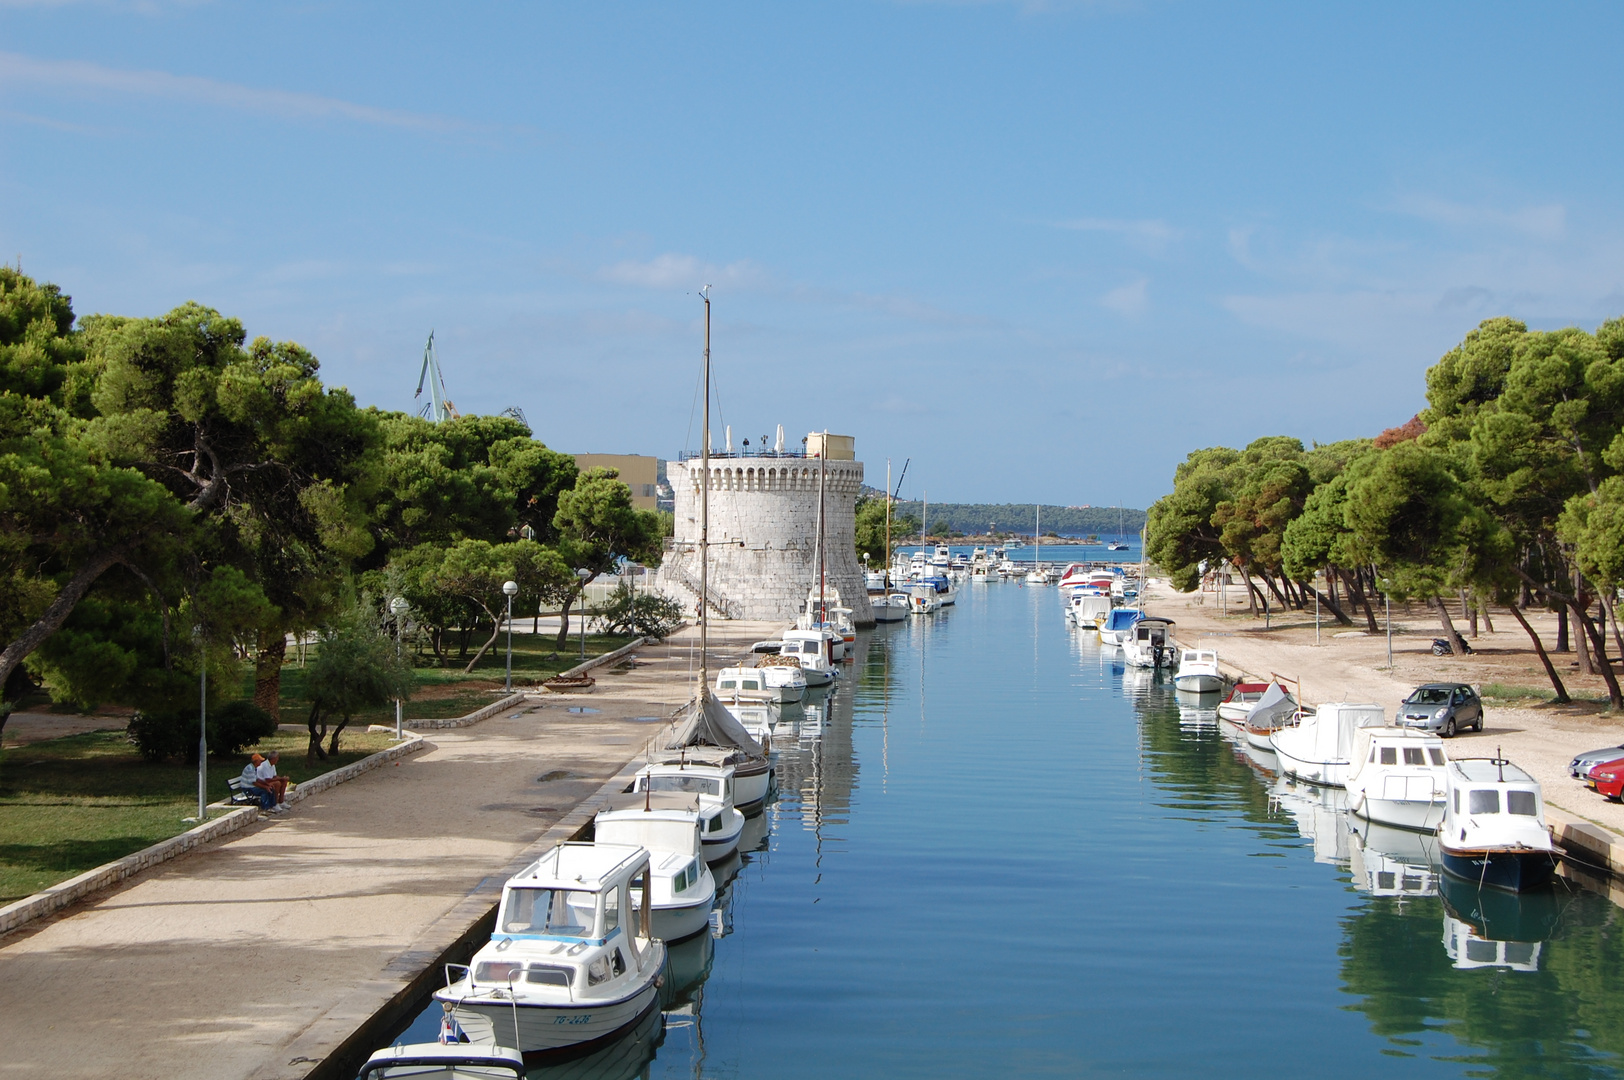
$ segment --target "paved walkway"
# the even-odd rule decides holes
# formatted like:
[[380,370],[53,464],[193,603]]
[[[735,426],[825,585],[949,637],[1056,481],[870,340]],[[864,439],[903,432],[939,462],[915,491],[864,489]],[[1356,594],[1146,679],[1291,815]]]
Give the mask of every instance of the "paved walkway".
[[[0,940],[0,1075],[172,1080],[302,1076],[434,956],[455,910],[468,911],[471,892],[490,896],[507,864],[635,757],[655,727],[644,718],[666,715],[688,698],[697,661],[690,629],[663,646],[639,649],[634,666],[600,667],[595,693],[538,697],[519,715],[508,714],[466,729],[430,732],[427,749],[300,804],[291,812],[147,874],[128,885]],[[767,624],[723,623],[711,629],[712,657],[729,656],[778,628]],[[572,705],[600,710],[590,714],[570,713]]]

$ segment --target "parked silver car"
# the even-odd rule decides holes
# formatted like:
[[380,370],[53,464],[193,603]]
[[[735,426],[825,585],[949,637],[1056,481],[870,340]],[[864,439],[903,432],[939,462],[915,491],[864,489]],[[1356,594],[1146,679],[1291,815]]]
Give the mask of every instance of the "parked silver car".
[[1438,733],[1451,738],[1458,730],[1469,728],[1481,732],[1483,727],[1483,711],[1481,699],[1470,685],[1456,683],[1439,683],[1421,685],[1401,704],[1394,721],[1396,725]]
[[1590,770],[1597,765],[1607,762],[1624,759],[1624,745],[1603,748],[1582,753],[1576,756],[1570,763],[1569,769],[1571,777],[1582,780],[1587,778]]

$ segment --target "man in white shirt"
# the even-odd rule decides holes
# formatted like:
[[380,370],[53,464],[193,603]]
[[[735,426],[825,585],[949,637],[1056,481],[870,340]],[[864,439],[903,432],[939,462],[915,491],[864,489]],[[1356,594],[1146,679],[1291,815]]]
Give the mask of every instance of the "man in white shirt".
[[255,786],[270,792],[277,802],[273,812],[279,812],[285,809],[285,794],[288,781],[277,775],[276,764],[279,759],[279,751],[272,750],[266,756],[264,761],[259,764],[255,771],[256,775]]

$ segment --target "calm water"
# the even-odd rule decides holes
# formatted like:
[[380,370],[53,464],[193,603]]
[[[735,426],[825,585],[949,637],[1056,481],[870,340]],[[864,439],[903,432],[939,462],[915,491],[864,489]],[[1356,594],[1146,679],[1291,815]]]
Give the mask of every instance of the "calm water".
[[[1298,789],[1265,774],[1222,736],[1208,701],[1181,701],[1169,686],[1123,667],[1064,626],[1057,591],[996,584],[969,587],[956,608],[864,635],[852,675],[828,709],[787,715],[779,738],[781,798],[758,823],[757,848],[738,864],[711,940],[692,942],[679,959],[696,979],[669,1014],[665,1033],[549,1076],[691,1077],[1246,1076],[1285,1069],[1317,1076],[1614,1076],[1624,1044],[1624,955],[1617,909],[1601,897],[1569,887],[1524,902],[1449,889],[1447,908],[1426,843],[1405,833],[1355,834],[1330,793]],[[432,1039],[435,1008],[408,1037]]]

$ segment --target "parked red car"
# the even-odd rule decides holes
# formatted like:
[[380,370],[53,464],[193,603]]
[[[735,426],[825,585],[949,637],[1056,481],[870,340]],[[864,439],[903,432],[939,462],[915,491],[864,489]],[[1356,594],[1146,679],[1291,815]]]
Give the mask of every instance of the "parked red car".
[[1600,794],[1616,802],[1624,798],[1624,757],[1616,760],[1602,763],[1592,767],[1587,774],[1586,783]]

